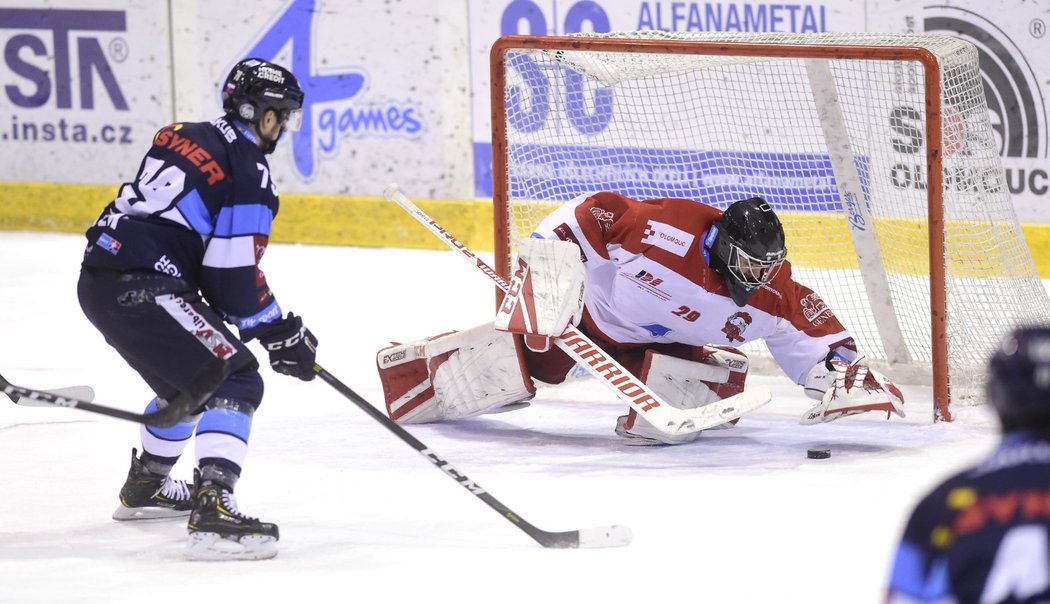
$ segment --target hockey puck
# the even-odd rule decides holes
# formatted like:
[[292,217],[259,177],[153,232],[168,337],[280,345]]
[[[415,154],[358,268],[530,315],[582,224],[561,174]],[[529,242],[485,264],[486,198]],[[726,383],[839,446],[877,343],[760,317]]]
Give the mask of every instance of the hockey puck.
[[810,459],[825,459],[830,458],[831,454],[830,449],[809,449],[807,452],[807,457]]

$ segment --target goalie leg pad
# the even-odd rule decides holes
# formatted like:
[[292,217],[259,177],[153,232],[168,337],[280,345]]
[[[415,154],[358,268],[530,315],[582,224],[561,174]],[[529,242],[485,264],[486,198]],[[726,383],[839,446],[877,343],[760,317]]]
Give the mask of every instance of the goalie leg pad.
[[396,344],[380,350],[377,354],[377,366],[383,389],[388,416],[399,423],[413,423],[413,418],[421,422],[432,421],[437,417],[427,417],[427,408],[435,404],[433,388],[428,375],[425,348],[426,340],[404,344]]
[[454,332],[407,344],[396,345],[380,350],[376,358],[389,417],[400,423],[421,423],[470,417],[482,414],[508,411],[526,406],[535,393],[535,388],[522,360],[520,345],[513,334],[495,331],[490,323],[460,332]]
[[[708,345],[694,350],[693,360],[661,354],[650,350],[646,352],[640,379],[671,406],[680,409],[692,409],[704,406],[743,392],[748,366],[748,359],[744,353],[733,347]],[[682,444],[696,440],[702,432],[673,435],[666,434],[658,430],[632,410],[626,415],[618,418],[616,433],[628,439],[628,444],[646,445],[669,444]],[[715,428],[720,429],[729,428],[736,424],[737,419]]]

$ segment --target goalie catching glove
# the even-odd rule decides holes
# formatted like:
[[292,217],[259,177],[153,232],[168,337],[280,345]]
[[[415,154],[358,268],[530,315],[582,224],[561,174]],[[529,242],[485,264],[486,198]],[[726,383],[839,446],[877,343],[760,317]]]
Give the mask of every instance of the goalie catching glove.
[[586,270],[581,259],[580,249],[574,244],[566,241],[532,238],[521,242],[515,271],[494,323],[496,330],[522,334],[528,348],[537,352],[545,352],[551,348],[551,338],[560,336],[570,325],[577,325],[582,317],[586,279]]
[[828,355],[828,359],[817,364],[810,372],[805,384],[806,394],[812,398],[818,398],[821,402],[806,412],[799,423],[807,425],[833,421],[842,417],[872,411],[884,411],[905,417],[903,395],[897,386],[884,375],[865,365],[863,354],[851,362],[834,352]]

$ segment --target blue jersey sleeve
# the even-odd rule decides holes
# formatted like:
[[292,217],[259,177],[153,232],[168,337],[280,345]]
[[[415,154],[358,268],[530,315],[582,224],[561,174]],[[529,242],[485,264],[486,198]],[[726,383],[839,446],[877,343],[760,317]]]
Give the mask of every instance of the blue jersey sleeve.
[[268,245],[272,224],[280,207],[276,186],[272,180],[266,159],[255,143],[251,132],[241,124],[235,125],[244,145],[231,146],[229,155],[232,174],[232,188],[229,195],[222,199],[212,214],[212,232],[207,242],[201,265],[201,290],[207,300],[226,315],[228,321],[236,325],[244,339],[249,340],[264,332],[268,324],[281,318],[282,311],[269,287],[260,265]]

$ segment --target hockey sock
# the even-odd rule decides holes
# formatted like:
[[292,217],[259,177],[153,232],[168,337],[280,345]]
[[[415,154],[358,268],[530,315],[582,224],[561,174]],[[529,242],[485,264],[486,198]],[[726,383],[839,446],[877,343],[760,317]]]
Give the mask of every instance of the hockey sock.
[[[184,451],[201,415],[192,415],[181,422],[166,428],[142,424],[140,434],[143,452],[140,459],[147,470],[152,473],[163,476],[168,475],[170,471]],[[158,399],[154,398],[146,407],[145,413],[156,412],[159,408]]]
[[[213,479],[217,482],[227,484],[225,478],[231,475],[236,476],[239,472],[246,457],[254,407],[251,403],[230,399],[214,397],[207,403],[202,417],[197,427],[195,444],[197,464],[202,470],[202,480]],[[208,465],[224,468],[225,472],[216,471],[213,478],[203,474]],[[228,484],[232,488],[233,484]]]

